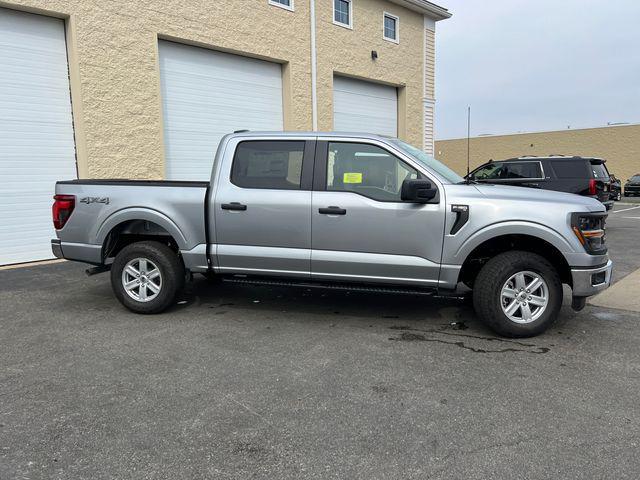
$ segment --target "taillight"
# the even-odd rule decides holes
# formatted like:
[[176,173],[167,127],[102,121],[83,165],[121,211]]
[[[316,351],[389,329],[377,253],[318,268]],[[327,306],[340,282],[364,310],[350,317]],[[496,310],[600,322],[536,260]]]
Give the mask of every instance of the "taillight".
[[596,195],[597,193],[596,184],[596,180],[594,179],[590,179],[589,182],[589,194],[592,195]]
[[52,208],[53,223],[56,230],[62,229],[73,212],[75,205],[75,196],[71,195],[54,195],[54,202]]

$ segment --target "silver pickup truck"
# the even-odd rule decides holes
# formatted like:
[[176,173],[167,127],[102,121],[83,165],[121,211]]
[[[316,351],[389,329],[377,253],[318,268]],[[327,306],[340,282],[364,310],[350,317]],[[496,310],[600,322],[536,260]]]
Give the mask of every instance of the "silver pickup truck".
[[418,149],[399,140],[367,134],[242,132],[223,137],[215,157],[210,181],[71,180],[57,182],[53,214],[58,239],[51,240],[55,256],[95,265],[93,271],[110,270],[113,292],[123,305],[137,313],[158,313],[171,306],[191,272],[237,282],[314,286],[388,292],[455,294],[471,291],[476,312],[494,331],[509,337],[535,336],[548,328],[560,312],[564,283],[572,289],[574,310],[582,309],[586,298],[609,286],[612,268],[605,243],[605,208],[599,201],[570,194],[505,186],[469,184],[443,164]]

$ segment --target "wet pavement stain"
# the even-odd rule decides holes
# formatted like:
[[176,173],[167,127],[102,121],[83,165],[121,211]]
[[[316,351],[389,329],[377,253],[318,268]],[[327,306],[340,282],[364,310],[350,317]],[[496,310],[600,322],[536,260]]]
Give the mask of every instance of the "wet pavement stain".
[[[392,341],[408,341],[431,342],[451,345],[471,351],[475,353],[499,353],[518,352],[536,354],[544,354],[549,352],[550,348],[520,341],[495,337],[488,337],[476,335],[457,333],[440,329],[433,329],[423,330],[414,328],[407,326],[392,326],[388,329],[402,331],[400,335],[396,337],[388,337]],[[486,342],[495,342],[499,344],[506,344],[505,348],[493,349],[474,346],[469,345],[468,342],[478,340]],[[453,337],[466,340],[454,340]],[[445,338],[438,338],[441,334]]]

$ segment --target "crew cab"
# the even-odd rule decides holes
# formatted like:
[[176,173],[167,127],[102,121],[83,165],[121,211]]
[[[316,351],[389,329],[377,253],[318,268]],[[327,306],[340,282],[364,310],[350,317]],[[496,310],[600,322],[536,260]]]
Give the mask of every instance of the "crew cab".
[[475,169],[469,174],[469,178],[477,182],[519,186],[572,193],[598,199],[609,211],[613,206],[614,202],[611,196],[611,182],[609,173],[606,167],[606,160],[600,158],[558,155],[548,156],[526,156],[497,161],[491,161]]
[[564,193],[471,183],[419,149],[397,139],[366,134],[241,132],[225,136],[219,144],[209,181],[72,180],[57,182],[53,212],[57,238],[51,241],[55,256],[95,265],[93,271],[109,270],[114,294],[125,307],[137,313],[159,313],[171,306],[191,273],[234,282],[315,286],[397,293],[458,295],[470,289],[478,317],[500,334],[517,338],[543,333],[557,317],[563,300],[563,283],[572,287],[574,309],[582,309],[586,298],[608,287],[612,269],[605,241],[605,208],[597,200]]

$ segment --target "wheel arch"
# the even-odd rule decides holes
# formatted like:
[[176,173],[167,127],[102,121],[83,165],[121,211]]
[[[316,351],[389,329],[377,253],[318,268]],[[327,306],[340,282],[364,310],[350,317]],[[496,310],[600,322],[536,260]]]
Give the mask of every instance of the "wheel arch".
[[549,260],[559,273],[562,283],[572,285],[571,269],[564,255],[558,245],[559,241],[553,242],[541,235],[536,235],[529,233],[505,233],[498,235],[492,236],[474,244],[473,248],[469,248],[465,256],[459,273],[458,280],[472,287],[476,277],[481,269],[488,260],[502,253],[510,251],[525,251],[537,254]]
[[161,213],[150,209],[138,208],[123,210],[115,213],[106,219],[99,228],[96,237],[96,243],[102,246],[102,261],[114,256],[127,245],[136,241],[153,240],[166,244],[176,250],[187,248],[187,240],[173,221]]

